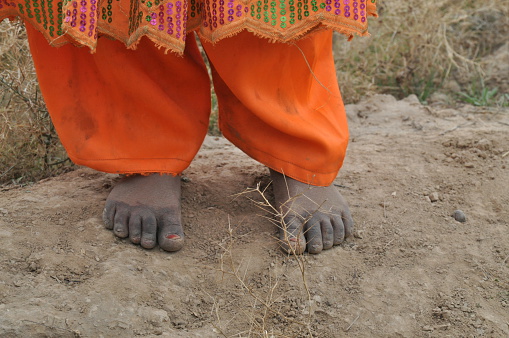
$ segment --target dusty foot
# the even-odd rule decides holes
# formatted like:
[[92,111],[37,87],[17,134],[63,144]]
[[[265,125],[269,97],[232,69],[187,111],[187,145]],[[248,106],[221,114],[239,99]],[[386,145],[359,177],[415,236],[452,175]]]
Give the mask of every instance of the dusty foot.
[[318,253],[339,244],[353,232],[353,221],[346,201],[333,185],[326,187],[311,186],[270,170],[277,207],[283,212],[286,231],[282,229],[280,237],[283,249],[290,253],[302,254],[306,248],[309,253]]
[[126,177],[115,186],[107,198],[103,216],[106,227],[113,231],[115,235],[121,238],[129,237],[132,243],[139,244],[143,247],[149,249],[155,247],[157,243],[163,249],[167,251],[176,251],[182,248],[184,240],[184,235],[181,220],[181,188],[180,177],[168,175],[153,174],[148,176],[139,175]]

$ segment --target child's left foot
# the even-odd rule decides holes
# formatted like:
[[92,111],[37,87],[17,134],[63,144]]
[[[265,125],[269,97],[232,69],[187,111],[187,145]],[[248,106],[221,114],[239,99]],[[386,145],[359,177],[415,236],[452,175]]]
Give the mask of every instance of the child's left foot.
[[318,253],[339,244],[353,232],[353,222],[347,202],[333,185],[326,187],[313,186],[300,182],[274,171],[270,170],[277,207],[283,214],[283,227],[280,238],[283,249],[289,253],[302,254],[306,248],[309,253]]

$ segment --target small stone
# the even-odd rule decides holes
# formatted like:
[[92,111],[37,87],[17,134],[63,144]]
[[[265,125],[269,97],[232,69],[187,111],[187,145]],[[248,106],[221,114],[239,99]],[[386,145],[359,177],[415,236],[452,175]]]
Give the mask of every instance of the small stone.
[[433,203],[438,201],[439,199],[439,194],[436,192],[434,192],[430,194],[429,197],[430,201],[433,202]]
[[434,328],[428,325],[427,325],[423,327],[423,330],[426,331],[430,331],[430,332],[434,330]]
[[437,307],[432,310],[432,311],[434,315],[440,315],[442,313],[442,309],[439,307]]
[[441,315],[444,320],[448,320],[451,319],[451,311],[447,310],[444,310]]
[[436,329],[439,330],[445,330],[449,329],[450,325],[451,324],[447,323],[445,324],[444,324],[436,326]]
[[358,230],[354,231],[354,238],[362,239],[364,234],[364,230]]
[[460,210],[455,210],[452,215],[453,218],[457,221],[462,223],[466,222],[466,216],[464,212]]
[[123,329],[127,329],[129,328],[129,324],[122,321],[119,321],[117,324],[118,327]]
[[475,328],[481,328],[482,326],[482,322],[479,320],[475,321],[477,322],[472,323],[472,326]]
[[313,300],[318,303],[321,303],[322,301],[321,296],[317,295],[315,295],[314,297],[313,295]]
[[486,139],[482,139],[477,142],[476,148],[482,150],[490,150],[492,147],[492,143],[490,140]]
[[34,272],[37,271],[38,267],[36,263],[35,262],[31,262],[29,266],[30,271]]
[[474,164],[470,162],[468,162],[463,165],[467,168],[474,168]]

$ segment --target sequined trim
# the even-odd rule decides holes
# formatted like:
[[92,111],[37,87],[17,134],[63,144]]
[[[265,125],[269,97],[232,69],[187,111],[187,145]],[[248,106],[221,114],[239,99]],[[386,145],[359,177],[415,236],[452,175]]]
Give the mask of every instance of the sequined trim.
[[201,38],[210,42],[215,42],[246,29],[260,36],[276,41],[286,42],[297,39],[311,31],[322,29],[332,29],[351,37],[355,34],[363,36],[368,34],[367,16],[376,16],[376,0],[188,0],[0,0],[0,20],[9,17],[19,17],[30,22],[46,36],[51,45],[58,46],[70,42],[95,49],[99,35],[107,35],[124,42],[130,48],[134,48],[141,37],[145,35],[164,48],[180,53],[184,51],[186,34],[190,31],[197,31]]

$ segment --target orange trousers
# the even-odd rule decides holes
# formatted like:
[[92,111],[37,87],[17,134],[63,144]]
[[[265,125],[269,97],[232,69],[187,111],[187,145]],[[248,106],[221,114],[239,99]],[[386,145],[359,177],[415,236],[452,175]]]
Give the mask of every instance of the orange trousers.
[[[210,80],[193,33],[188,34],[184,56],[166,54],[145,37],[135,50],[128,50],[120,42],[104,38],[99,40],[97,51],[94,55],[86,49],[68,45],[58,48],[50,47],[42,35],[27,25],[30,46],[41,90],[57,132],[72,161],[101,171],[115,173],[165,173],[178,174],[188,167],[203,141],[208,129],[210,109]],[[341,167],[347,147],[348,135],[346,116],[336,77],[332,53],[332,31],[320,31],[291,44],[273,43],[245,31],[215,44],[202,43],[212,67],[213,80],[219,107],[219,125],[224,136],[250,156],[265,165],[294,179],[314,185],[325,186],[331,184]]]

